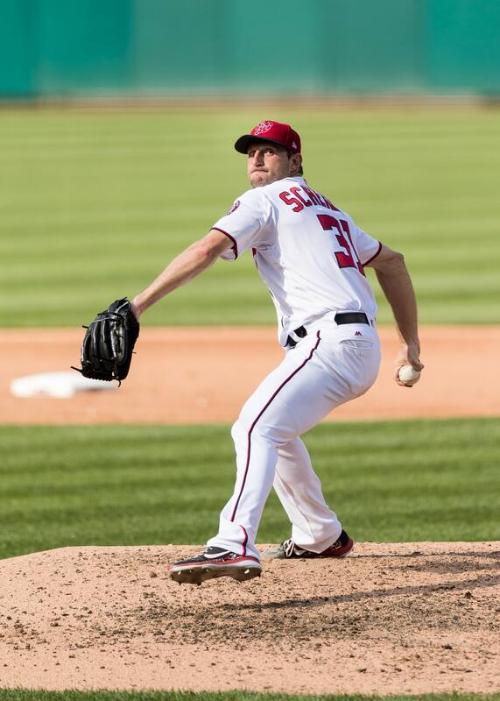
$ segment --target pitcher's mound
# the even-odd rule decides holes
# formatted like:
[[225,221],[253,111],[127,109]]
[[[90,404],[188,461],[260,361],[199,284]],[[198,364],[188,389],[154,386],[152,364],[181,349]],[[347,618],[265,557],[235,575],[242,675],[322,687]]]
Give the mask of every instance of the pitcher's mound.
[[499,690],[500,542],[468,543],[357,544],[354,553],[344,560],[265,561],[263,576],[243,584],[227,579],[212,580],[200,587],[178,585],[168,578],[168,562],[196,551],[192,546],[110,547],[67,548],[1,561],[0,686],[51,689],[145,689],[222,690],[239,689],[296,693],[369,693],[491,692]]

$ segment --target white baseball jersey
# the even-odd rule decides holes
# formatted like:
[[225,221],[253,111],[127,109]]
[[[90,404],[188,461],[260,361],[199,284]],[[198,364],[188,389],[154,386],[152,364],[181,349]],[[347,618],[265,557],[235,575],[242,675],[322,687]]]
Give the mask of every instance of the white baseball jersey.
[[233,260],[251,247],[260,276],[270,291],[276,308],[280,330],[280,342],[284,345],[289,332],[303,325],[307,326],[332,311],[364,311],[371,320],[375,318],[377,308],[373,293],[362,268],[379,253],[382,244],[357,227],[349,215],[335,207],[327,198],[311,189],[301,176],[286,178],[245,192],[233,205],[229,213],[218,220],[213,227],[227,235],[233,242],[233,247],[222,254],[224,259]]

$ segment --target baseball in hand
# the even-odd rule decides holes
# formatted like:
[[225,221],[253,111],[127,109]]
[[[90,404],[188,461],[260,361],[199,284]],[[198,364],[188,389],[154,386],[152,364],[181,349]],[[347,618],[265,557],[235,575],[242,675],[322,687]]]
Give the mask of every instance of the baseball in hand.
[[405,385],[410,387],[417,383],[420,378],[420,372],[416,370],[409,364],[406,364],[399,368],[398,375],[400,381]]

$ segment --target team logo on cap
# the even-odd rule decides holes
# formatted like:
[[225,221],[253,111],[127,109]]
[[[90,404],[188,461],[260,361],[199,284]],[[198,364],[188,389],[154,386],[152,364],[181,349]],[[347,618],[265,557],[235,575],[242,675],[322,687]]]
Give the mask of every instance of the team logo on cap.
[[273,123],[269,121],[265,121],[260,123],[252,130],[252,135],[258,136],[267,132],[272,129],[273,125]]

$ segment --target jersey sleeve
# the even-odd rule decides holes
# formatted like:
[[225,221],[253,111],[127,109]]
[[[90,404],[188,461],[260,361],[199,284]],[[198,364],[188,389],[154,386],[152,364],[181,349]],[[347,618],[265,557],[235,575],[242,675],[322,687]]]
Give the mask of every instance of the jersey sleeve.
[[215,222],[212,228],[225,234],[233,241],[233,246],[222,253],[220,257],[227,260],[234,260],[250,247],[258,249],[272,216],[272,206],[260,189],[255,189],[246,192],[234,202],[228,213]]
[[382,243],[361,229],[351,220],[351,227],[354,245],[361,263],[364,266],[368,265],[380,252],[382,247]]

